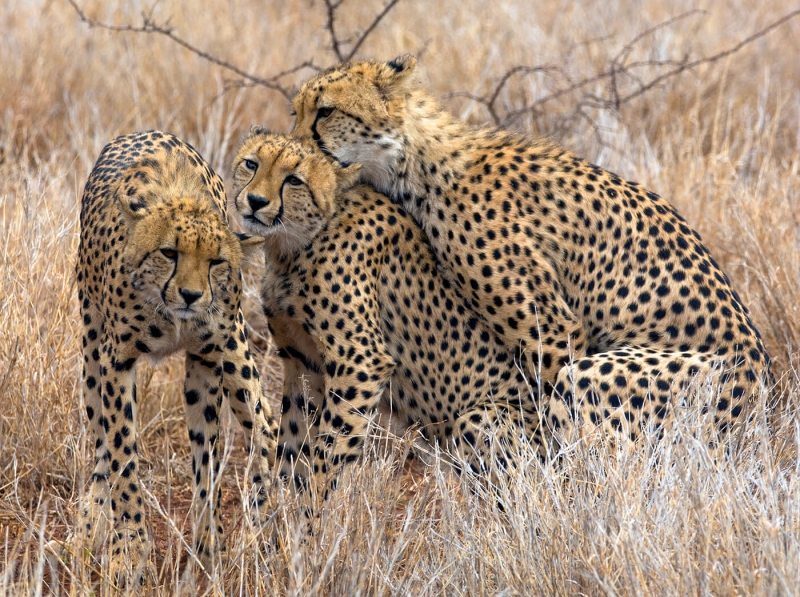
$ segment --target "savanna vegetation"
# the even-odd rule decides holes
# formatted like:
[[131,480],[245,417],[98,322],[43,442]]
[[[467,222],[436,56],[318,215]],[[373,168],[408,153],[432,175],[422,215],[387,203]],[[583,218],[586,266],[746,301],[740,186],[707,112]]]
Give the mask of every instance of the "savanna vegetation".
[[[256,123],[287,132],[292,89],[315,71],[351,56],[387,59],[409,51],[418,55],[420,78],[460,117],[552,137],[595,163],[643,184],[670,200],[701,234],[746,303],[773,357],[778,386],[764,398],[728,459],[713,459],[704,440],[704,416],[690,407],[663,441],[633,450],[584,441],[566,448],[557,462],[531,462],[487,499],[450,473],[434,452],[407,461],[416,448],[413,433],[398,438],[376,424],[367,459],[348,475],[325,508],[318,533],[307,537],[299,500],[276,489],[271,527],[254,529],[245,510],[248,465],[241,433],[229,425],[222,450],[229,560],[204,572],[190,590],[199,594],[276,595],[796,594],[800,581],[800,133],[800,12],[790,0],[680,0],[669,2],[563,0],[535,3],[518,0],[453,2],[293,0],[277,3],[243,0],[110,3],[90,0],[7,0],[0,5],[0,373],[0,595],[85,594],[111,590],[105,579],[107,552],[57,565],[45,556],[48,541],[63,539],[74,524],[93,464],[93,442],[82,406],[80,332],[74,270],[79,235],[78,216],[83,183],[103,146],[118,134],[155,127],[191,142],[227,180],[230,160],[245,132]],[[143,486],[146,490],[159,594],[176,592],[190,553],[190,457],[182,404],[182,359],[176,356],[157,368],[141,365],[138,375]],[[281,374],[257,300],[258,262],[246,271],[247,312],[265,385],[277,403]]]

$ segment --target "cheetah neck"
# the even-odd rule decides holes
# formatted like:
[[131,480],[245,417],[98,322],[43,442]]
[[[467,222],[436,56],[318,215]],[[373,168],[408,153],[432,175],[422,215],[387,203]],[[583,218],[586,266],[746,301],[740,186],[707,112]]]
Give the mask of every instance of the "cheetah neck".
[[300,253],[286,252],[280,242],[273,236],[265,239],[265,265],[264,274],[261,281],[261,291],[262,307],[267,317],[283,312],[288,305],[288,300],[292,294],[290,286],[290,268],[300,257]]
[[403,149],[389,177],[384,181],[369,181],[380,190],[402,205],[424,226],[431,212],[438,209],[454,186],[462,180],[475,157],[476,150],[480,149],[494,132],[490,129],[475,127],[460,120],[442,108],[434,98],[419,89],[410,93],[405,103],[402,124],[399,128],[399,140]]

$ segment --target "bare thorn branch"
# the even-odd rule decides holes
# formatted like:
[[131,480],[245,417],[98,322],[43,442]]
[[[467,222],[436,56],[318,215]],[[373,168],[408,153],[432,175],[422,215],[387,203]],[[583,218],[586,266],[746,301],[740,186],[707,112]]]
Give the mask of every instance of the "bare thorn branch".
[[341,48],[341,43],[336,32],[336,11],[344,0],[333,1],[335,0],[324,0],[326,8],[327,16],[326,29],[328,30],[331,40],[331,48],[340,62],[344,61],[343,54]]
[[[639,33],[624,45],[603,70],[573,82],[566,68],[552,65],[529,66],[517,65],[505,72],[489,92],[481,96],[462,92],[450,94],[446,97],[465,97],[483,106],[495,125],[509,127],[524,114],[536,118],[542,116],[542,108],[545,104],[573,93],[583,91],[582,96],[577,99],[572,114],[575,120],[588,118],[587,109],[619,111],[620,107],[674,77],[703,65],[712,64],[741,50],[800,14],[799,9],[787,14],[729,48],[706,57],[690,61],[688,53],[679,59],[627,61],[636,45],[659,30],[672,26],[693,16],[705,14],[703,10],[691,10],[659,23]],[[515,77],[523,77],[536,73],[559,75],[565,85],[521,107],[508,110],[502,115],[497,105],[503,91]],[[607,82],[606,96],[602,97],[584,90],[601,82]],[[577,44],[569,50],[569,56],[579,47],[607,39],[600,38]],[[648,79],[641,74],[642,69],[656,69],[657,74]]]
[[737,52],[748,45],[765,36],[772,31],[790,20],[800,15],[800,8],[789,13],[731,47],[718,53],[706,58],[702,58],[691,62],[685,62],[674,69],[657,77],[644,86],[621,99],[622,102],[627,102],[641,95],[659,84],[665,80],[673,77],[687,70],[691,70],[701,65],[708,64],[712,64]]
[[289,69],[266,78],[261,77],[245,71],[235,65],[201,49],[175,34],[173,28],[168,24],[159,24],[152,18],[152,11],[142,13],[142,26],[126,25],[113,25],[95,20],[87,15],[80,7],[75,0],[68,0],[80,19],[91,28],[98,28],[118,32],[144,33],[161,35],[206,61],[238,75],[243,81],[251,83],[247,86],[257,86],[267,88],[278,92],[286,98],[290,100],[292,96],[291,90],[280,83],[280,79],[304,69],[321,70],[309,60]]
[[391,0],[375,18],[359,37],[351,50],[346,56],[345,61],[351,60],[356,54],[361,46],[387,14],[397,5],[400,0]]
[[613,63],[619,64],[623,64],[634,47],[642,40],[660,30],[671,26],[692,16],[699,15],[704,15],[708,12],[700,9],[694,9],[663,21],[641,32],[628,42],[612,60]]
[[351,60],[355,56],[362,45],[368,39],[375,29],[389,12],[398,4],[400,0],[390,0],[358,37],[349,52],[345,53],[343,49],[344,45],[350,43],[350,39],[342,39],[337,32],[337,18],[336,11],[344,2],[344,0],[324,0],[327,18],[325,27],[331,40],[331,48],[336,57],[339,62],[346,62]]
[[[280,82],[284,78],[306,69],[318,72],[324,69],[309,60],[268,77],[262,77],[246,71],[233,64],[199,48],[178,35],[168,21],[160,23],[154,18],[152,7],[142,12],[142,25],[114,25],[93,19],[78,5],[77,0],[67,0],[73,8],[81,21],[91,28],[97,28],[117,32],[157,34],[166,38],[204,60],[238,76],[239,80],[226,83],[225,87],[217,98],[232,90],[255,87],[263,87],[276,91],[290,101],[295,91]],[[345,0],[324,0],[327,15],[326,28],[331,40],[331,49],[339,63],[352,59],[388,13],[398,4],[401,0],[390,0],[354,42],[349,52],[345,53],[342,46],[351,43],[349,38],[340,38],[337,29],[337,11]]]

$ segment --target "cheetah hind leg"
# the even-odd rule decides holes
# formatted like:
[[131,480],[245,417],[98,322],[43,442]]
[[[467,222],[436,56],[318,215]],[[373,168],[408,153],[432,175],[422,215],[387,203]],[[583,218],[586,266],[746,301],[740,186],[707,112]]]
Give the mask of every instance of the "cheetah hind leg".
[[587,437],[596,430],[606,436],[636,443],[646,429],[660,438],[665,427],[673,420],[676,407],[692,406],[686,401],[699,394],[691,386],[719,372],[720,387],[709,395],[704,388],[702,396],[709,396],[709,403],[701,405],[702,412],[713,411],[716,429],[722,434],[737,422],[746,400],[734,385],[735,378],[726,373],[725,365],[719,357],[706,353],[660,351],[642,347],[627,346],[581,359],[560,369],[548,406],[547,423],[558,441],[573,440],[580,436]]

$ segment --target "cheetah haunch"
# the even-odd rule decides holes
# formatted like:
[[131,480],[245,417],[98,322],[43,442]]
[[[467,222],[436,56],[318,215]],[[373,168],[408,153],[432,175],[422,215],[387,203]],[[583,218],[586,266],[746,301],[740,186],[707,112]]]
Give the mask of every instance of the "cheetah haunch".
[[[314,146],[255,127],[240,149],[233,164],[235,205],[249,231],[266,237],[266,271],[262,288],[263,306],[286,366],[278,452],[284,473],[303,483],[311,471],[319,496],[335,485],[338,469],[360,457],[370,417],[379,409],[388,410],[399,428],[418,427],[427,440],[452,450],[473,473],[492,474],[515,466],[523,444],[545,453],[537,404],[512,352],[488,326],[467,309],[455,287],[440,274],[425,236],[406,211],[366,185],[351,187],[358,174],[358,166],[342,168]],[[298,372],[310,375],[309,405],[306,401]],[[304,415],[308,409],[316,416],[309,430]]]
[[716,426],[723,431],[741,418],[749,401],[768,380],[769,358],[745,307],[695,231],[665,200],[548,142],[502,130],[469,126],[443,110],[430,95],[410,82],[417,60],[407,55],[389,62],[369,61],[339,64],[307,81],[293,99],[294,135],[311,140],[342,164],[360,163],[362,179],[404,206],[427,233],[437,259],[469,306],[510,346],[524,349],[527,372],[538,377],[545,392],[554,389],[548,417],[551,426],[566,433],[577,420],[635,440],[643,426],[662,424],[674,402],[674,395],[699,375],[717,369],[721,378],[719,397],[710,404]]
[[81,236],[77,274],[83,330],[83,376],[86,411],[96,439],[96,465],[92,476],[91,499],[83,531],[97,549],[106,537],[105,520],[111,523],[111,568],[119,582],[126,582],[139,566],[148,544],[137,456],[135,364],[143,355],[157,361],[179,350],[186,350],[185,409],[191,445],[194,482],[195,547],[201,560],[207,564],[222,540],[218,492],[212,492],[211,476],[220,473],[215,450],[224,395],[257,455],[254,477],[257,506],[263,504],[270,459],[274,457],[276,430],[267,402],[262,397],[258,373],[250,353],[240,306],[242,253],[260,247],[263,239],[236,236],[228,227],[224,189],[220,179],[192,147],[170,134],[152,131],[120,136],[104,148],[86,184],[81,207]]

